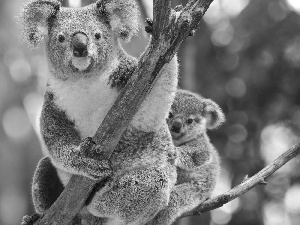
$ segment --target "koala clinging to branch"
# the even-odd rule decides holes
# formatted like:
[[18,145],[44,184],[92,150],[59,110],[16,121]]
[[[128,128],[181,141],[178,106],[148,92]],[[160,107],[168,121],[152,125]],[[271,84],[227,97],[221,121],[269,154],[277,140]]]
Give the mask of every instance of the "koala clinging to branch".
[[172,191],[168,207],[161,211],[148,225],[170,225],[181,215],[194,209],[198,206],[210,196],[215,186],[219,172],[219,157],[217,152],[211,143],[206,133],[206,129],[214,129],[224,122],[224,114],[216,103],[191,92],[178,89],[167,121],[178,155],[175,165],[178,167],[177,171],[178,175],[176,184]]
[[[138,61],[126,53],[119,44],[119,39],[129,40],[138,28],[138,11],[136,3],[132,0],[100,0],[93,4],[80,8],[63,8],[58,0],[33,0],[26,4],[20,16],[20,23],[24,31],[25,38],[29,44],[35,47],[45,41],[45,47],[50,73],[40,120],[42,137],[47,148],[48,155],[51,160],[63,185],[67,184],[72,174],[82,175],[97,180],[108,177],[108,181],[104,188],[95,192],[91,197],[87,208],[89,212],[96,216],[105,218],[105,224],[122,224],[139,225],[144,224],[155,216],[159,211],[167,206],[172,188],[176,181],[176,167],[170,163],[169,157],[175,151],[169,130],[165,120],[171,106],[177,87],[177,62],[176,57],[161,69],[161,74],[135,116],[130,125],[124,133],[110,160],[106,159],[105,155],[92,140],[93,136],[122,89],[135,69]],[[42,215],[51,204],[44,204],[46,196],[52,189],[47,187],[41,176],[45,160],[41,162],[34,179],[32,188],[34,204],[37,212]],[[52,196],[52,201],[58,196]]]

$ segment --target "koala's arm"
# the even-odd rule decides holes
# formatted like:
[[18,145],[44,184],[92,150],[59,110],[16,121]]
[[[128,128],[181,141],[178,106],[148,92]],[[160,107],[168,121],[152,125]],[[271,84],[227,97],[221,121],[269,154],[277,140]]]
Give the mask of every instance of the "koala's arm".
[[192,171],[198,168],[197,167],[201,166],[210,160],[210,153],[206,147],[202,146],[205,143],[199,143],[197,147],[197,145],[189,144],[187,144],[177,147],[176,146],[177,158],[175,161],[175,165],[183,170]]
[[137,66],[138,60],[135,58],[129,55],[122,50],[120,50],[119,53],[119,65],[117,69],[110,75],[109,80],[110,83],[112,88],[116,87],[119,90],[121,90],[127,83],[131,77]]
[[161,69],[159,77],[154,84],[154,85],[150,92],[145,99],[131,123],[131,125],[139,130],[146,132],[156,132],[164,125],[176,93],[178,81],[178,67],[177,56],[174,56],[172,60],[168,63]]
[[79,132],[76,130],[74,122],[69,119],[65,112],[59,109],[55,104],[53,99],[55,98],[54,94],[48,91],[45,92],[44,103],[40,120],[41,132],[42,136],[52,162],[57,168],[72,174],[76,174],[86,176],[92,179],[100,179],[101,176],[105,176],[110,173],[110,167],[108,161],[104,160],[98,160],[88,157],[87,151],[91,151],[93,144],[90,139],[86,139],[81,144],[81,138]]

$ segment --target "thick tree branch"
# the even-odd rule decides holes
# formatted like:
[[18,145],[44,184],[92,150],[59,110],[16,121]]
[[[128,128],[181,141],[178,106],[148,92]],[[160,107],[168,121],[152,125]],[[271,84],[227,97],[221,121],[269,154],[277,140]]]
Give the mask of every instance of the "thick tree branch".
[[250,178],[246,177],[242,183],[229,191],[223,194],[207,200],[198,207],[193,211],[185,214],[181,217],[199,215],[203,213],[220,207],[236,198],[245,193],[256,186],[261,184],[266,186],[267,182],[264,180],[271,175],[289,161],[293,158],[300,154],[300,142],[291,148],[276,159],[275,161],[264,168],[259,172]]
[[[111,155],[119,140],[122,134],[127,127],[156,80],[160,70],[164,64],[170,61],[178,49],[180,45],[192,30],[196,29],[200,20],[209,6],[212,0],[191,0],[179,15],[178,20],[175,14],[171,9],[170,0],[154,0],[154,15],[153,19],[154,23],[153,32],[153,36],[149,45],[139,60],[138,66],[131,79],[119,96],[111,109],[107,115],[93,138],[95,142],[101,146],[101,149]],[[94,186],[96,182],[87,178],[76,176],[72,177],[62,194],[42,218],[38,220],[35,224],[40,225],[54,224],[67,225],[81,209]]]

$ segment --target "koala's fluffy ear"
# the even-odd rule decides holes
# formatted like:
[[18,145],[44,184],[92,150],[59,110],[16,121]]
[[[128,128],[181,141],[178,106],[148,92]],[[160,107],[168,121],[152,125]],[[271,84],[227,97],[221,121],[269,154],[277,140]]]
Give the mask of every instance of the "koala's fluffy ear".
[[22,39],[27,41],[28,44],[33,47],[37,47],[48,34],[49,23],[51,18],[52,18],[57,14],[60,9],[61,5],[59,1],[55,0],[32,0],[25,4],[23,9],[21,13],[18,17],[19,26],[23,32],[22,33]]
[[106,14],[109,23],[112,29],[115,33],[117,37],[122,39],[128,42],[134,34],[138,31],[139,25],[139,12],[137,4],[134,0],[98,0],[96,4],[98,9],[100,13]]
[[204,108],[204,115],[207,121],[207,129],[214,129],[221,125],[224,121],[225,123],[225,117],[223,112],[221,108],[214,102],[212,100],[206,99],[204,103],[205,107]]

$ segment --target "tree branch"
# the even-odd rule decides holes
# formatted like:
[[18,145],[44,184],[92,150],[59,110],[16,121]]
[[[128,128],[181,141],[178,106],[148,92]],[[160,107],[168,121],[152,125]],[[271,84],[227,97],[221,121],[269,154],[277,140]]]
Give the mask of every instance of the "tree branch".
[[268,183],[264,180],[271,175],[289,161],[297,156],[300,152],[300,142],[292,147],[276,159],[275,161],[264,168],[259,172],[250,178],[246,177],[241,184],[235,187],[229,191],[223,194],[207,200],[204,202],[194,210],[181,216],[180,218],[191,216],[199,215],[203,213],[220,207],[238,197],[245,193],[251,189],[258,185],[265,185]]
[[[213,0],[190,0],[186,7],[180,14],[178,20],[171,10],[170,0],[154,0],[154,15],[153,19],[154,23],[153,32],[153,36],[148,47],[142,55],[139,60],[138,66],[129,82],[122,91],[109,112],[106,116],[93,138],[95,142],[101,146],[101,149],[111,155],[125,129],[129,125],[135,114],[156,80],[160,71],[164,64],[170,61],[178,49],[180,45],[192,30],[196,29],[202,17],[212,1]],[[46,214],[34,224],[39,225],[55,224],[68,225],[83,206],[96,182],[87,178],[73,175],[65,189],[57,200],[46,213]]]

